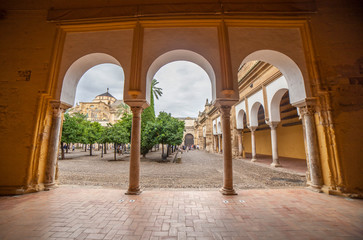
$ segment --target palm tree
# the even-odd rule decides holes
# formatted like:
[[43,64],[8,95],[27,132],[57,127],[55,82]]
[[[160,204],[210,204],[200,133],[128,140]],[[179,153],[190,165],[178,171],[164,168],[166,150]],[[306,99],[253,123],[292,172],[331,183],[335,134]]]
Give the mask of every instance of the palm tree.
[[151,90],[153,94],[157,100],[162,96],[163,92],[162,93],[162,88],[156,87],[156,86],[159,82],[155,79],[153,79],[152,82],[151,86]]
[[123,103],[120,103],[117,107],[117,112],[116,110],[117,117],[121,116],[122,115],[126,112],[127,114],[130,110],[130,108],[127,104]]

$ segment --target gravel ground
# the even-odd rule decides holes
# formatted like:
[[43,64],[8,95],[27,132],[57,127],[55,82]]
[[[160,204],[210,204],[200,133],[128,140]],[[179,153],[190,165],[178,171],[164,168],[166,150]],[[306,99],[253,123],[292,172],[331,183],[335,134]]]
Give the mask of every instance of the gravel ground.
[[[196,150],[182,153],[182,163],[161,162],[161,152],[154,152],[147,154],[147,158],[141,158],[141,172],[140,183],[141,187],[146,189],[179,188],[191,188],[196,189],[221,188],[223,181],[223,156],[219,154],[210,154],[203,151]],[[59,180],[60,184],[97,186],[127,189],[128,185],[129,159],[129,154],[117,156],[117,161],[113,161],[113,153],[108,153],[101,159],[100,152],[95,151],[96,156],[89,156],[89,153],[77,151],[68,153],[65,160],[59,160]],[[301,187],[306,185],[305,177],[292,173],[284,172],[265,166],[257,165],[248,161],[237,159],[233,161],[234,177],[234,184],[237,189],[266,188],[276,188]]]

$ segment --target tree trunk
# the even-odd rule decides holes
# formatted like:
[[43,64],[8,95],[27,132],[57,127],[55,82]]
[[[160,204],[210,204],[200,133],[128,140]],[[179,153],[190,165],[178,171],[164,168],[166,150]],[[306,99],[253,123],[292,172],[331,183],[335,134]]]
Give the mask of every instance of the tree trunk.
[[103,158],[103,145],[101,145],[101,158]]
[[118,144],[114,143],[114,159],[116,162],[116,153],[117,145]]
[[107,154],[107,145],[108,144],[104,143],[104,154]]
[[64,160],[65,158],[64,148],[63,147],[64,143],[62,141],[61,146],[61,159]]
[[66,145],[66,153],[68,153],[69,144],[67,142]]
[[164,144],[162,142],[162,159],[164,159]]
[[87,150],[87,144],[85,144],[85,153]]
[[90,144],[90,156],[92,156],[92,148],[93,144]]

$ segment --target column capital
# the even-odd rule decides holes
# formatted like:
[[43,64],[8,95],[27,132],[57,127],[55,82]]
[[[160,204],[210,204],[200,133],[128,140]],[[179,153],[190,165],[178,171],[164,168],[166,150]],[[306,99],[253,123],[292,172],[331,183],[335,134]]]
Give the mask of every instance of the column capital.
[[308,115],[313,115],[315,112],[315,106],[313,105],[306,105],[298,108],[299,110],[300,120],[303,116]]
[[226,106],[230,106],[230,107],[234,105],[234,104],[238,102],[239,99],[231,99],[227,98],[229,99],[216,99],[214,103],[215,106],[217,107]]
[[142,113],[143,109],[143,107],[139,106],[131,106],[131,110],[134,116],[140,115]]
[[280,122],[267,122],[266,121],[267,125],[269,125],[271,129],[276,129],[278,125]]
[[224,118],[227,117],[229,118],[231,114],[230,115],[231,107],[232,106],[225,105],[221,105],[220,107],[219,105],[219,109],[220,111],[222,116],[220,117]]
[[256,130],[258,126],[248,126],[248,127],[251,131],[255,131]]
[[50,101],[50,104],[52,108],[53,112],[53,116],[56,117],[60,117],[63,112],[67,109],[71,108],[72,106],[68,104],[61,101],[53,100],[55,101]]

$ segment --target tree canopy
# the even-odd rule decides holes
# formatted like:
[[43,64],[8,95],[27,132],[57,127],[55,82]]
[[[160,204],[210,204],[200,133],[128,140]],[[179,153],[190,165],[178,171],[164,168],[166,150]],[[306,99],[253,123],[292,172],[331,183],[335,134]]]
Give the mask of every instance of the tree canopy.
[[64,118],[62,132],[61,142],[64,143],[68,143],[66,144],[73,143],[82,142],[85,135],[85,128],[87,120],[85,115],[77,113],[70,116],[67,112],[65,115],[64,113]]

